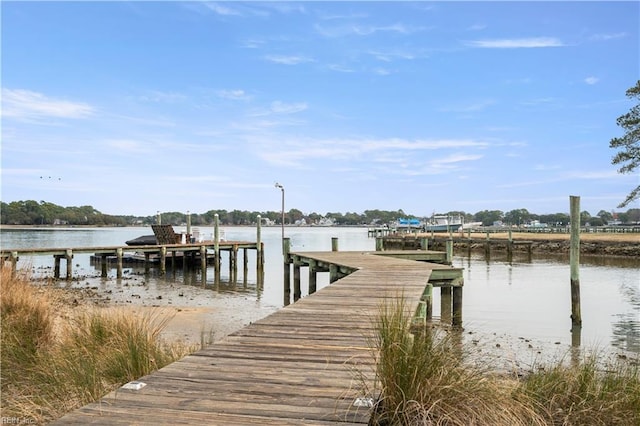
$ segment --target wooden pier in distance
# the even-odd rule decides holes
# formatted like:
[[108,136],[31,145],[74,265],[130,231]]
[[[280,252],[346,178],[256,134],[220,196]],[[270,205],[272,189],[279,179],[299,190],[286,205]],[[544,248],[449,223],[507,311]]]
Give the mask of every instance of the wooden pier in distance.
[[285,252],[285,265],[298,276],[303,265],[310,268],[310,275],[327,269],[334,279],[331,284],[286,306],[277,312],[244,328],[201,350],[138,380],[139,391],[120,388],[97,401],[68,414],[54,423],[59,425],[176,424],[276,425],[352,425],[369,423],[371,406],[379,396],[375,384],[375,354],[370,346],[375,332],[374,321],[383,303],[403,298],[408,308],[415,309],[417,322],[427,320],[427,303],[434,278],[448,279],[456,288],[461,303],[462,271],[448,265],[397,258],[392,253],[370,252],[335,252]]

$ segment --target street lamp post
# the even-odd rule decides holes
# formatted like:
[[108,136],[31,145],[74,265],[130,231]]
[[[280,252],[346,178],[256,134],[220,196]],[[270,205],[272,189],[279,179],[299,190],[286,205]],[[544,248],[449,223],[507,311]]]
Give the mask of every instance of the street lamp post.
[[285,191],[283,185],[282,185],[277,182],[276,181],[275,186],[275,187],[280,189],[282,194],[282,199],[281,214],[282,216],[281,221],[281,234],[283,250],[284,252],[284,232],[285,210]]

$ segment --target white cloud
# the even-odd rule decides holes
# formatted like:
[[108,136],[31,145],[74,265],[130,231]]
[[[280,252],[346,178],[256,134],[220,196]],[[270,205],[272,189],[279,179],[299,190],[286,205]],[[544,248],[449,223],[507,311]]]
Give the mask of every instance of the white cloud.
[[279,101],[274,101],[271,105],[270,109],[273,113],[280,114],[292,114],[300,112],[306,110],[308,107],[306,103],[293,103],[289,104]]
[[12,117],[22,119],[63,118],[70,118],[75,119],[84,118],[90,116],[94,113],[94,108],[86,103],[49,98],[42,94],[37,92],[27,90],[15,89],[8,89],[2,88],[2,115],[6,117]]
[[584,82],[589,85],[593,85],[599,82],[599,80],[598,78],[593,76],[590,76],[586,78],[585,77]]
[[427,29],[426,27],[417,27],[409,26],[399,23],[383,26],[360,25],[356,24],[343,25],[330,27],[317,24],[314,27],[317,32],[322,36],[332,38],[350,36],[367,36],[382,32],[403,34],[406,35]]
[[599,41],[606,41],[616,39],[623,38],[627,36],[627,33],[623,32],[618,32],[620,33],[600,34],[595,34],[589,38],[592,40]]
[[232,100],[240,100],[242,101],[251,99],[251,96],[247,94],[244,90],[237,89],[235,90],[220,90],[216,93],[220,98]]
[[557,47],[565,46],[563,42],[556,38],[550,37],[535,37],[533,38],[499,39],[494,39],[474,40],[466,42],[467,46],[479,48],[534,48]]
[[269,55],[264,58],[271,62],[287,65],[295,65],[303,63],[314,62],[312,58],[296,55]]
[[206,7],[215,13],[221,15],[228,16],[233,15],[237,16],[241,15],[240,11],[218,3],[205,3],[205,7]]

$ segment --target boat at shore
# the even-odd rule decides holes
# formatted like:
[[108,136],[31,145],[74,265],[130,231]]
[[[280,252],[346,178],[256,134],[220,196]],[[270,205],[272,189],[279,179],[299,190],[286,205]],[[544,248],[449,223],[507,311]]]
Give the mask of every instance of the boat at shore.
[[424,225],[424,231],[429,232],[454,232],[458,231],[462,228],[464,224],[464,220],[462,216],[458,215],[454,216],[448,215],[433,215]]

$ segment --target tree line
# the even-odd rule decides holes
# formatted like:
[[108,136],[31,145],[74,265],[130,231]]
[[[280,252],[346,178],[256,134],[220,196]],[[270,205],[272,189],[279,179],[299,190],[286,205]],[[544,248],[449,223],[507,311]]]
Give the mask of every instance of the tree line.
[[[158,223],[158,216],[109,215],[100,212],[91,206],[63,207],[49,202],[28,200],[29,201],[0,202],[0,225],[47,225],[98,226],[144,226]],[[297,209],[291,209],[285,213],[285,224],[304,224],[311,225],[318,224],[322,220],[329,220],[337,226],[380,226],[394,223],[398,218],[421,219],[425,218],[407,213],[400,209],[395,211],[381,210],[366,210],[362,213],[350,212],[328,212],[323,215],[314,212],[306,214]],[[459,216],[464,218],[465,223],[478,222],[486,227],[501,222],[505,224],[522,226],[537,221],[553,226],[565,226],[569,224],[569,213],[541,214],[534,214],[523,208],[505,212],[498,210],[483,210],[473,214],[462,211],[443,212],[442,215]],[[229,226],[236,225],[256,225],[259,216],[267,223],[279,225],[282,221],[282,211],[268,211],[264,212],[235,210],[229,211],[221,209],[208,211],[204,213],[190,213],[189,218],[193,226],[210,226],[214,224],[216,214],[221,225]],[[614,213],[602,210],[595,216],[586,211],[581,212],[581,225],[601,226],[613,224],[631,224],[640,223],[640,209],[630,209],[625,212]],[[161,223],[178,226],[186,224],[188,215],[184,212],[162,212],[160,216]]]

